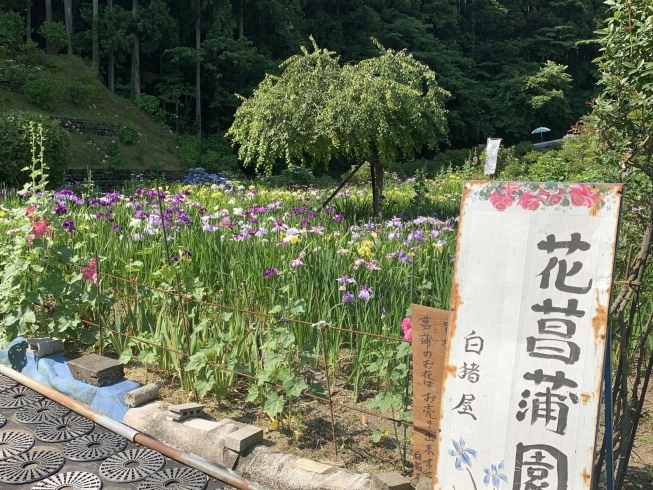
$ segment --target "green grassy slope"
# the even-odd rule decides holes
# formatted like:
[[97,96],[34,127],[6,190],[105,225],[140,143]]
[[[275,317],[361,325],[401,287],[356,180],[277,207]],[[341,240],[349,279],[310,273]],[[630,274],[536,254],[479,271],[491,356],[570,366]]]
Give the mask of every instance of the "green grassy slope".
[[[60,55],[58,56],[45,56],[41,75],[56,81],[63,91],[51,110],[46,110],[31,103],[27,94],[14,91],[7,100],[0,102],[0,110],[11,109],[38,112],[48,116],[82,119],[87,122],[109,123],[118,127],[128,122],[138,125],[140,137],[134,144],[121,144],[121,153],[127,169],[141,170],[154,167],[159,169],[174,170],[179,169],[179,158],[174,135],[163,125],[153,121],[130,101],[114,95],[95,77],[89,66],[76,56]],[[107,151],[107,146],[118,138],[85,133],[70,132],[71,150],[70,168],[106,168],[102,161]],[[70,85],[77,83],[81,83],[93,88],[82,96],[77,98],[70,91]]]

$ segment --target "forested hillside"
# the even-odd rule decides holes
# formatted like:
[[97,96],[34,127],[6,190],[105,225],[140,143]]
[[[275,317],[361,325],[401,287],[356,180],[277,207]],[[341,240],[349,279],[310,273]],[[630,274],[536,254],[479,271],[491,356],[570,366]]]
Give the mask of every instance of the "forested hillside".
[[377,38],[386,48],[407,49],[436,72],[440,85],[452,94],[447,102],[450,144],[455,148],[479,143],[489,136],[504,137],[507,144],[531,139],[530,131],[539,125],[551,128],[553,137],[560,137],[589,107],[597,77],[590,61],[598,55],[597,46],[586,42],[600,26],[607,9],[601,0],[137,0],[2,0],[0,9],[19,13],[31,29],[30,38],[45,48],[42,25],[50,19],[71,36],[68,49],[89,60],[116,94],[134,97],[144,94],[158,97],[170,126],[181,133],[210,135],[224,132],[229,126],[239,102],[234,93],[249,95],[267,72],[277,72],[279,63],[308,43],[311,34],[320,45],[341,54],[341,62],[352,62],[379,54],[371,38]]

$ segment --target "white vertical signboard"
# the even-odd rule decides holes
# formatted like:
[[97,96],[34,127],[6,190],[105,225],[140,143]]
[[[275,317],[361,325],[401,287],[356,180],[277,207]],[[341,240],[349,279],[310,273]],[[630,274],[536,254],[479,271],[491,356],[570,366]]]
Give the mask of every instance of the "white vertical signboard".
[[527,490],[539,488],[550,490],[590,489],[613,267],[622,190],[621,185],[499,182],[467,182],[464,189],[459,227],[449,326],[449,348],[445,362],[442,388],[440,434],[435,455],[434,490]]
[[486,158],[484,172],[485,175],[491,175],[495,173],[497,164],[498,153],[502,139],[500,138],[496,139],[492,138],[488,138],[487,142],[486,151]]

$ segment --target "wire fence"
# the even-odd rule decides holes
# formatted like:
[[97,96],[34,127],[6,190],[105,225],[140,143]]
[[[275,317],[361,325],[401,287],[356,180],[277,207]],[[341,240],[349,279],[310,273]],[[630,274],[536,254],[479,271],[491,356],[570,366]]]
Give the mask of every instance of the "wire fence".
[[[327,321],[310,322],[257,311],[252,308],[245,309],[203,300],[182,293],[179,282],[176,291],[168,290],[114,274],[102,271],[96,256],[97,268],[97,278],[93,280],[98,300],[95,310],[95,321],[81,318],[84,325],[98,330],[100,354],[103,354],[104,345],[108,334],[116,335],[132,341],[138,344],[142,344],[174,354],[180,361],[180,368],[184,370],[184,364],[180,359],[189,359],[195,353],[191,347],[188,325],[183,325],[186,342],[183,350],[159,343],[125,331],[121,331],[103,322],[100,310],[103,291],[102,286],[102,277],[136,287],[135,301],[140,297],[139,291],[155,292],[170,298],[176,298],[180,309],[184,310],[187,305],[202,305],[216,310],[241,313],[250,318],[298,325],[316,330],[319,334],[320,354],[327,396],[321,396],[311,393],[307,388],[300,396],[321,402],[329,407],[331,429],[336,458],[338,454],[338,444],[336,436],[336,424],[334,407],[363,415],[374,417],[409,428],[414,427],[412,422],[334,400],[332,396],[333,391],[327,356],[327,342],[325,333],[331,331],[372,338],[390,342],[411,343],[403,338],[389,336],[331,325]],[[247,380],[271,386],[278,390],[287,391],[282,385],[261,378],[255,375],[212,362],[207,362],[206,366]],[[67,265],[83,271],[88,270],[88,266],[68,262]],[[412,378],[409,374],[406,379],[407,387]],[[194,390],[195,398],[199,400],[198,393]],[[186,322],[186,315],[181,315]]]

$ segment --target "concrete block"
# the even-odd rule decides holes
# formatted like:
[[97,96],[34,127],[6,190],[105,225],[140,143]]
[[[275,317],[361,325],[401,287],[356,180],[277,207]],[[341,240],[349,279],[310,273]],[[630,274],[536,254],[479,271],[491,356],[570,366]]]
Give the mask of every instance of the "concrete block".
[[58,339],[48,338],[33,338],[31,339],[27,339],[28,349],[32,353],[39,358],[47,357],[48,356],[59,353],[63,353],[64,349],[64,342]]
[[[207,432],[192,426],[190,420],[179,423],[168,419],[168,411],[161,402],[156,401],[136,408],[129,409],[125,415],[123,423],[137,430],[180,449],[196,455],[204,459],[223,465],[229,463],[222,458],[232,455],[225,450],[224,439],[228,433],[237,431],[239,428],[233,424],[225,423]],[[193,419],[198,421],[203,419]]]
[[96,386],[103,386],[122,379],[124,375],[124,370],[122,365],[118,364],[116,360],[105,357],[95,354],[91,354],[71,361],[67,363],[73,377],[78,380]]
[[185,403],[187,404],[170,405],[168,408],[168,417],[172,420],[177,421],[181,421],[191,417],[199,417],[203,414],[203,410],[204,406],[200,404],[196,403]]
[[223,451],[223,465],[232,470],[235,466],[237,462],[239,457],[239,453],[226,448]]
[[247,426],[247,424],[240,422],[238,422],[228,418],[224,418],[226,419],[222,419],[217,422],[218,426],[229,424],[237,426],[238,428],[242,428],[246,426]]
[[228,434],[225,440],[225,447],[232,450],[240,453],[263,440],[263,430],[258,427],[248,425],[230,434]]
[[212,430],[216,429],[222,425],[217,422],[201,418],[192,418],[182,422],[182,425],[203,431],[204,432],[208,432]]
[[302,458],[294,462],[293,467],[301,469],[310,472],[319,474],[323,474],[332,469],[333,467],[328,465],[316,462],[308,459]]
[[370,490],[411,490],[411,481],[400,474],[396,472],[390,472],[388,473],[382,473],[374,475],[373,476],[371,481]]
[[416,490],[432,490],[432,479],[425,476],[420,476]]
[[152,383],[129,392],[124,395],[124,403],[131,408],[137,407],[158,398],[160,386],[159,383]]

